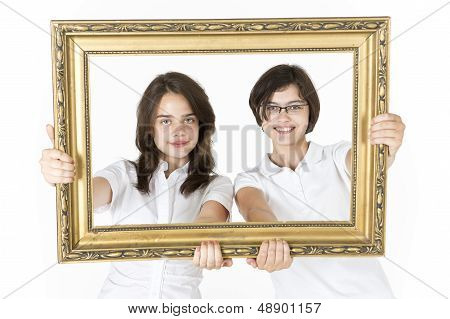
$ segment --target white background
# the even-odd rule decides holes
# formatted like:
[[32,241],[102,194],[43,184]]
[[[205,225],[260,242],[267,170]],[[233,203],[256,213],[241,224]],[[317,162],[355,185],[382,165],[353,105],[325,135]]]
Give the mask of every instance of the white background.
[[[56,265],[56,224],[55,191],[42,178],[38,162],[42,149],[50,146],[45,130],[45,123],[53,123],[49,19],[112,19],[243,18],[347,16],[392,16],[392,42],[390,46],[390,111],[401,115],[407,127],[403,145],[388,175],[387,230],[387,258],[380,259],[392,285],[395,295],[400,298],[441,298],[449,295],[448,254],[450,172],[447,158],[450,153],[448,64],[449,5],[438,11],[445,1],[410,1],[404,4],[391,1],[341,1],[337,2],[313,1],[278,1],[247,3],[240,1],[207,2],[196,5],[191,2],[152,2],[114,1],[43,2],[8,1],[0,3],[0,98],[1,112],[0,121],[1,171],[0,194],[0,296],[12,298],[95,298],[105,278],[108,263]],[[241,260],[235,260],[234,268],[206,273],[201,288],[204,298],[258,298],[271,297],[273,293],[268,275],[252,269]]]
[[[307,138],[322,145],[333,144],[342,140],[351,141],[353,98],[353,52],[328,52],[324,53],[203,55],[141,56],[91,56],[89,67],[90,120],[91,124],[92,166],[93,173],[122,158],[135,160],[140,155],[135,145],[136,117],[136,108],[143,93],[151,80],[159,74],[171,71],[181,72],[187,74],[202,85],[209,97],[216,116],[216,134],[213,138],[213,153],[216,160],[216,170],[233,180],[238,173],[252,168],[259,163],[265,153],[271,152],[271,141],[258,125],[248,104],[249,94],[257,79],[272,66],[284,63],[301,65],[307,71],[317,87],[321,105],[320,118],[314,130]],[[111,225],[111,214],[94,214],[94,225]],[[235,204],[232,213],[232,221],[244,221]],[[342,72],[343,68],[350,69],[335,80],[329,81]],[[325,217],[328,212],[321,212]]]

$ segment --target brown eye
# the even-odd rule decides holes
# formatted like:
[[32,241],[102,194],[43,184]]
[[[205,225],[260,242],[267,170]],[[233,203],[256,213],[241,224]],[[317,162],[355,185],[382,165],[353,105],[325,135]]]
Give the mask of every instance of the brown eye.
[[168,119],[163,119],[165,120],[161,120],[160,123],[164,125],[168,125],[172,122]]
[[290,111],[297,111],[302,109],[304,107],[300,105],[293,105],[288,107]]
[[267,112],[271,113],[278,112],[278,107],[276,106],[267,106],[266,108]]
[[288,106],[288,112],[298,112],[304,109],[307,105],[308,104],[296,104],[294,105]]

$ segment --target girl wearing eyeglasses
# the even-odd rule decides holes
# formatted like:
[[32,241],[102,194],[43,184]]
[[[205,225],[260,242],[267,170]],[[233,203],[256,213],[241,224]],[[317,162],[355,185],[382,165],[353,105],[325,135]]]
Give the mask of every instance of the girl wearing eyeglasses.
[[[306,140],[306,134],[312,132],[319,117],[320,107],[319,98],[312,82],[305,70],[295,65],[276,65],[261,76],[252,89],[249,100],[250,107],[258,124],[272,141],[273,152],[266,155],[255,168],[238,174],[235,180],[235,199],[241,213],[247,222],[294,221],[329,221],[349,220],[350,205],[351,157],[351,143],[344,141],[324,146]],[[277,298],[392,298],[393,294],[377,258],[310,257],[293,259],[290,255],[290,248],[285,241],[274,239],[262,243],[257,258],[246,260],[251,266],[270,272]],[[392,114],[383,114],[372,119],[370,133],[370,144],[386,144],[389,148],[387,162],[388,166],[392,165],[396,154],[401,144],[405,127],[399,116]]]

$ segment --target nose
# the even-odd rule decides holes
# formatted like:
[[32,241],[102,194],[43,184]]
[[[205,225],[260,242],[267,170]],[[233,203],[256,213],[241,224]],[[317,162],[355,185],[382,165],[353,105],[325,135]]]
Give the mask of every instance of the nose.
[[289,114],[288,114],[286,109],[281,109],[280,113],[278,114],[277,119],[279,121],[284,121],[282,120],[286,121],[290,120],[290,118]]
[[184,124],[180,123],[181,124],[178,124],[175,128],[173,132],[174,137],[184,136],[186,135],[185,128],[186,128]]

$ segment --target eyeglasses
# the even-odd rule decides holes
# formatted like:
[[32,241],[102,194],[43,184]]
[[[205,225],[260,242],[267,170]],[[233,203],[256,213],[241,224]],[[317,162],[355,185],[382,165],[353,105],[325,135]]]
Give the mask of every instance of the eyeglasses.
[[298,103],[289,105],[284,107],[275,105],[266,105],[265,110],[267,115],[269,116],[273,116],[281,113],[282,108],[283,109],[289,114],[297,114],[299,113],[308,106],[308,103],[304,102],[306,103]]

